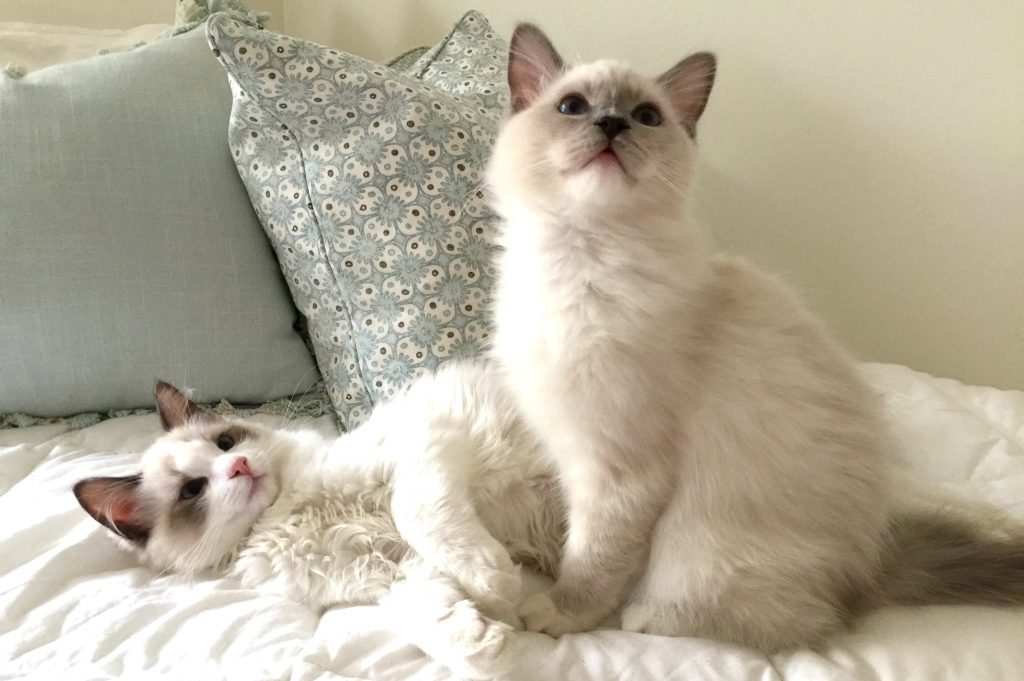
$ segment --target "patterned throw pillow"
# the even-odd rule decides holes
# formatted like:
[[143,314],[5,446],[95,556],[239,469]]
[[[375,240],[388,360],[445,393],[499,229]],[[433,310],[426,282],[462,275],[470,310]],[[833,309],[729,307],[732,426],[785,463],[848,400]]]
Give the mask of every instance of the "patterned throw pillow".
[[482,189],[483,171],[508,92],[502,83],[506,47],[479,13],[471,12],[461,20],[450,36],[418,60],[409,74],[313,43],[260,30],[221,14],[210,19],[209,42],[230,76],[234,99],[228,140],[238,168],[263,225],[272,242],[298,308],[307,317],[310,336],[333,403],[346,429],[365,420],[374,404],[394,394],[413,377],[451,358],[474,355],[486,344],[491,329],[486,308],[491,286],[495,223]]
[[492,28],[480,12],[470,11],[462,17],[452,30],[442,41],[419,57],[408,71],[424,82],[449,92],[462,95],[474,95],[495,111],[501,111],[507,103],[509,96],[506,76],[508,47],[504,41],[496,36]]

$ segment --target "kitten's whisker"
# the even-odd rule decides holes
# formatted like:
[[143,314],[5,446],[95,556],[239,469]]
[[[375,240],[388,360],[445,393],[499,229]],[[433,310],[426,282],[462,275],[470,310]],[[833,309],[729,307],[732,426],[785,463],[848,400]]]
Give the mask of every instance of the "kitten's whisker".
[[[286,407],[284,419],[285,424],[289,423],[289,421],[299,409],[299,405],[310,393],[313,389],[319,387],[319,381],[312,386],[303,391],[298,400],[290,399]],[[300,377],[296,383],[296,387],[311,372],[316,371],[315,367],[308,370]],[[289,415],[289,410],[291,410],[291,415]],[[293,394],[295,389],[293,387]]]

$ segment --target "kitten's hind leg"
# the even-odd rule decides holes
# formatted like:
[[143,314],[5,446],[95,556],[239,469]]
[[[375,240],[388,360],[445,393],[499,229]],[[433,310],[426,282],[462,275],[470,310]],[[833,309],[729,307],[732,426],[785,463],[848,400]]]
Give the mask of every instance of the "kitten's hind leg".
[[485,617],[454,580],[438,574],[427,564],[419,562],[406,571],[405,578],[395,583],[379,604],[390,612],[394,622],[410,641],[430,656],[460,676],[472,679],[489,679],[510,671],[515,661],[518,646],[512,625]]
[[[727,554],[704,561],[681,552],[664,550],[666,536],[656,536],[648,567],[621,612],[622,630],[659,635],[710,638],[746,646],[770,653],[795,647],[811,645],[843,625],[828,582],[807,568],[750,563],[740,569],[740,556]],[[683,534],[676,528],[676,536]]]

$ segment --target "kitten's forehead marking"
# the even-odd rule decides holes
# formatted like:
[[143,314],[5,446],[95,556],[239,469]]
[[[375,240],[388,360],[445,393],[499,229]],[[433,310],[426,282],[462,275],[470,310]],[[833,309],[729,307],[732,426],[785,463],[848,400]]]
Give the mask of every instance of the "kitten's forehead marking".
[[257,428],[241,422],[218,417],[196,419],[176,428],[168,433],[165,438],[183,441],[203,440],[215,442],[218,437],[224,434],[230,434],[236,442],[257,436],[258,432]]
[[589,99],[592,104],[603,105],[612,104],[618,107],[631,107],[643,101],[659,99],[654,88],[647,79],[622,62],[607,59],[575,67],[566,73],[559,83],[558,91],[564,95],[577,90]]
[[194,426],[193,437],[214,442],[223,435],[228,435],[232,437],[236,443],[252,438],[256,437],[256,431],[243,424],[231,421],[219,421],[199,422]]

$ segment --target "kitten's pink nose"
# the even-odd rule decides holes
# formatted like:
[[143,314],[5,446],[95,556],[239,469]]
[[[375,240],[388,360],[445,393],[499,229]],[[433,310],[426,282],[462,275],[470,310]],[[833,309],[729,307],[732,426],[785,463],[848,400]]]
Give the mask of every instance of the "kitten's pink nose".
[[228,470],[228,477],[233,478],[239,475],[243,475],[248,477],[252,477],[252,472],[245,457],[237,457],[231,464]]

